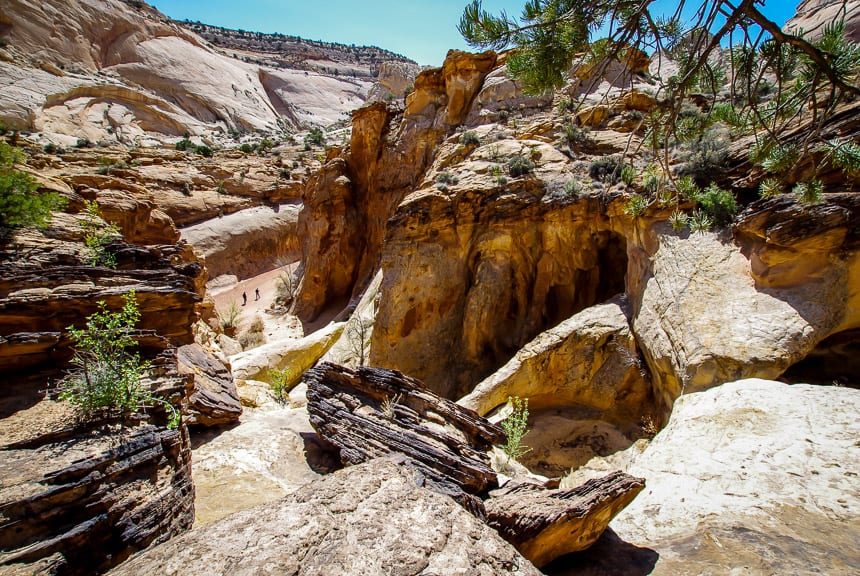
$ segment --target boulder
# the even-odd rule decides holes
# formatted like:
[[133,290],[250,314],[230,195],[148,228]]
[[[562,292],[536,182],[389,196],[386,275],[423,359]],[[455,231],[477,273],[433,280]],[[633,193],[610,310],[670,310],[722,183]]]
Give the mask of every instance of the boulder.
[[[669,407],[680,394],[698,391],[729,381],[750,376],[774,378],[803,357],[822,339],[836,330],[846,315],[847,269],[844,259],[832,259],[825,253],[817,262],[817,273],[781,286],[768,287],[756,281],[756,257],[749,260],[745,253],[762,251],[750,244],[741,249],[727,234],[708,233],[685,236],[672,233],[665,223],[653,227],[655,248],[646,262],[638,251],[631,265],[633,270],[640,270],[630,291],[635,312],[633,322],[634,331],[652,374],[657,400]],[[811,258],[797,260],[798,266],[814,265]]]
[[676,401],[669,423],[646,447],[636,446],[612,458],[595,460],[569,480],[573,485],[621,466],[630,474],[647,477],[649,488],[611,522],[615,535],[598,544],[605,557],[596,561],[604,571],[590,571],[582,559],[576,559],[576,572],[553,572],[595,575],[628,571],[631,564],[615,564],[613,557],[629,563],[631,549],[639,558],[648,557],[654,574],[749,574],[753,576],[784,573],[807,575],[854,573],[860,565],[860,492],[856,478],[857,446],[860,428],[856,415],[860,405],[860,390],[748,379],[685,395]]
[[193,387],[188,399],[187,416],[186,420],[189,425],[217,426],[235,422],[243,412],[236,386],[229,369],[211,353],[198,344],[193,343],[179,347],[177,354],[177,361],[180,374],[193,374]]
[[411,470],[388,459],[375,460],[342,470],[308,484],[281,500],[240,512],[140,554],[111,573],[115,576],[144,574],[225,576],[234,574],[339,575],[389,574],[398,576],[444,574],[463,574],[489,576],[512,574],[538,576],[540,572],[492,529],[475,518],[448,498],[422,487],[422,479]]
[[320,436],[338,447],[344,464],[353,465],[395,452],[405,453],[421,474],[442,491],[453,496],[470,509],[480,510],[480,502],[468,495],[479,495],[498,485],[487,452],[493,444],[504,443],[505,436],[502,430],[474,413],[425,389],[420,382],[395,371],[366,367],[355,370],[324,362],[306,373],[305,379],[308,385],[307,398],[311,424]]
[[271,381],[269,369],[288,370],[287,385],[291,386],[299,382],[304,372],[314,365],[338,339],[344,329],[344,323],[334,322],[300,339],[281,339],[235,355],[230,357],[234,379],[240,380],[259,380],[267,383]]
[[573,489],[567,490],[547,490],[535,484],[529,483],[510,484],[493,492],[485,504],[489,524],[536,566],[541,567],[560,556],[588,548],[600,537],[612,519],[644,489],[645,481],[618,471],[604,477],[592,479]]
[[459,400],[459,404],[484,415],[506,402],[509,396],[528,398],[530,409],[576,405],[604,414],[606,418],[618,424],[637,421],[648,403],[650,385],[644,373],[634,338],[627,319],[624,300],[617,298],[609,302],[590,307],[542,333],[518,351],[513,358],[493,374],[475,386],[472,392]]

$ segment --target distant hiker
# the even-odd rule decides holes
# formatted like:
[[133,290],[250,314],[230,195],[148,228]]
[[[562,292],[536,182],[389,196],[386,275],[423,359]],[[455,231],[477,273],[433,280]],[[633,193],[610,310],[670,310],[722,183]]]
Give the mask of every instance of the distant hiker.
[[255,301],[257,301],[260,299],[260,295],[259,288],[256,288],[255,291]]
[[247,295],[244,291],[242,295],[243,301],[242,307],[243,306],[245,306],[247,302]]

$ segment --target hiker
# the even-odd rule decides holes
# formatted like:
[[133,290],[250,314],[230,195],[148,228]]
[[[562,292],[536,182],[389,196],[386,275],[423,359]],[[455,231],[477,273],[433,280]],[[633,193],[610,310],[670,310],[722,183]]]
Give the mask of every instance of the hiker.
[[247,302],[247,296],[246,292],[243,292],[242,297],[243,298],[243,302],[242,306],[245,306]]
[[255,291],[255,301],[257,301],[260,299],[260,295],[259,288],[256,288]]

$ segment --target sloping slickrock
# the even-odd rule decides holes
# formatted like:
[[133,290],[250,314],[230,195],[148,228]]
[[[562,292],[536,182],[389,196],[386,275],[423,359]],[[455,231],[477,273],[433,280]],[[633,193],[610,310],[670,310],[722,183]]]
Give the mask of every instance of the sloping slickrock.
[[308,408],[311,423],[319,435],[338,447],[344,464],[354,465],[394,452],[401,452],[410,458],[422,473],[435,483],[443,486],[450,484],[468,494],[479,494],[497,486],[497,478],[486,452],[493,444],[503,443],[505,438],[503,430],[476,414],[430,392],[418,381],[395,371],[365,367],[355,370],[324,362],[306,373]]
[[193,374],[194,385],[188,399],[187,423],[193,425],[217,426],[236,421],[243,412],[237,389],[230,370],[216,357],[197,343],[180,346],[177,352],[177,360],[180,374]]
[[416,485],[415,472],[388,459],[378,459],[365,464],[345,469],[308,484],[280,501],[241,512],[146,551],[112,572],[113,576],[148,574],[195,576],[276,574],[287,576],[309,576],[385,574],[395,576],[420,575],[494,576],[508,574],[535,576],[541,574],[490,528],[472,516],[448,498]]
[[590,480],[578,487],[570,490],[547,490],[534,484],[524,483],[494,491],[485,503],[489,524],[535,565],[541,567],[560,556],[588,548],[601,536],[611,520],[645,488],[645,480],[617,471],[604,477]]
[[279,264],[298,260],[300,254],[297,233],[297,220],[300,207],[296,205],[280,205],[274,209],[267,206],[250,208],[184,228],[181,232],[183,238],[204,256],[209,277],[214,278],[226,274],[234,275],[241,280],[269,271]]
[[[782,383],[751,378],[680,397],[668,424],[644,450],[630,449],[626,472],[648,478],[649,488],[614,519],[612,528],[622,540],[659,553],[653,575],[746,574],[754,576],[776,574],[854,574],[860,570],[860,487],[858,483],[860,391],[849,388]],[[618,465],[617,461],[590,463],[594,475]],[[570,574],[606,574],[581,569]],[[570,480],[579,484],[585,471]]]
[[604,412],[609,419],[619,423],[637,420],[650,393],[650,384],[642,373],[636,345],[621,300],[615,300],[608,303],[592,306],[544,332],[527,344],[506,364],[492,375],[475,386],[472,392],[457,402],[483,415],[506,402],[509,396],[528,398],[530,410],[551,406],[567,406],[573,404]]
[[[154,413],[149,417],[156,423],[142,421],[122,429],[115,425],[108,432],[100,426],[76,427],[70,405],[46,399],[14,405],[13,391],[0,386],[0,413],[3,417],[0,436],[0,572],[17,569],[23,573],[45,573],[71,575],[84,575],[108,569],[138,550],[165,540],[190,528],[194,517],[194,489],[191,477],[191,456],[188,432],[184,424],[174,431],[164,427],[164,416]],[[143,383],[158,390],[158,395],[175,396],[185,394],[186,377],[179,377],[172,362],[165,365],[163,359],[155,363],[160,376]],[[29,385],[23,377],[13,377],[18,388]]]
[[803,31],[808,40],[817,40],[822,36],[825,26],[844,18],[846,37],[854,42],[860,41],[860,3],[856,0],[802,0],[797,6],[795,15],[785,23],[783,30],[796,33]]

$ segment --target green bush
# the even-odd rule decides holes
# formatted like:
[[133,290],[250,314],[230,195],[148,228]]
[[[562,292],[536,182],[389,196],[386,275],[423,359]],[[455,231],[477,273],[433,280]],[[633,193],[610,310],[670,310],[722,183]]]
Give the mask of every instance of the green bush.
[[268,374],[270,381],[270,387],[278,404],[284,405],[289,399],[288,391],[292,388],[289,384],[291,373],[289,369],[278,370],[274,369],[269,369]]
[[124,307],[118,312],[109,312],[104,301],[99,302],[99,310],[86,318],[86,328],[81,329],[71,326],[67,328],[74,352],[71,362],[74,367],[59,383],[59,399],[71,402],[85,420],[117,416],[126,417],[156,403],[165,407],[170,413],[168,427],[175,428],[179,423],[180,413],[168,402],[154,397],[140,382],[149,367],[149,363],[140,359],[139,353],[129,350],[138,345],[132,334],[140,316],[134,290],[124,296]]
[[692,177],[698,185],[703,186],[711,182],[715,173],[719,173],[724,169],[727,158],[730,140],[728,131],[724,128],[718,127],[710,127],[701,136],[686,143],[681,154],[681,159],[684,163],[681,169],[681,173]]
[[522,444],[522,440],[529,431],[527,424],[529,414],[528,407],[528,398],[523,399],[515,397],[508,397],[508,401],[511,405],[513,410],[511,414],[505,420],[501,422],[501,426],[506,434],[507,440],[503,449],[508,458],[517,459],[532,450]]
[[458,183],[459,179],[454,175],[447,171],[443,171],[436,175],[435,180],[438,183],[449,185],[453,185]]
[[521,155],[515,155],[507,161],[508,173],[513,177],[517,177],[529,174],[535,169],[535,163]]
[[318,127],[313,127],[305,137],[304,142],[307,147],[316,145],[317,146],[323,146],[325,143],[325,137],[322,129]]
[[633,165],[629,164],[625,164],[621,169],[620,174],[621,179],[626,186],[632,186],[637,176],[637,170]]
[[618,156],[604,156],[591,162],[589,169],[589,175],[592,179],[600,181],[613,183],[617,182],[619,175],[621,161]]
[[645,212],[647,208],[647,202],[645,198],[639,194],[633,194],[624,205],[624,212],[629,215],[636,217],[642,216]]
[[85,209],[84,218],[81,224],[84,230],[84,242],[88,250],[86,264],[93,266],[102,266],[116,269],[117,263],[115,255],[108,251],[107,246],[113,240],[120,235],[120,230],[115,224],[106,222],[102,219],[99,207],[96,201],[85,201]]
[[697,202],[699,206],[710,218],[714,225],[722,226],[730,224],[738,210],[738,205],[734,196],[731,192],[718,187],[715,183],[711,183],[707,188],[695,195],[693,199]]
[[480,143],[480,139],[474,131],[468,131],[463,134],[461,138],[461,142],[464,146],[468,146],[472,145],[479,146],[481,142]]
[[17,149],[0,140],[0,241],[8,238],[15,229],[26,226],[45,227],[50,221],[52,210],[58,210],[65,206],[66,200],[53,192],[37,194],[38,185],[35,179],[27,173],[14,169],[14,164],[23,160],[23,154]]
[[194,149],[194,144],[187,138],[183,138],[175,144],[175,149],[179,151],[188,151]]
[[247,154],[254,152],[255,149],[254,146],[249,143],[243,143],[239,148],[240,151]]
[[811,205],[818,204],[824,201],[823,190],[823,183],[819,180],[808,180],[810,181],[800,182],[794,186],[793,191],[800,203],[807,205]]
[[195,148],[195,152],[205,157],[211,157],[213,152],[211,148],[205,145],[197,145]]
[[685,228],[688,224],[689,218],[687,214],[676,209],[669,217],[669,222],[671,226],[674,231],[679,232]]

